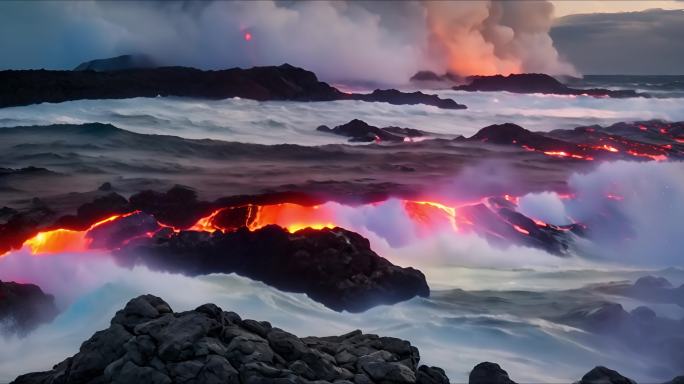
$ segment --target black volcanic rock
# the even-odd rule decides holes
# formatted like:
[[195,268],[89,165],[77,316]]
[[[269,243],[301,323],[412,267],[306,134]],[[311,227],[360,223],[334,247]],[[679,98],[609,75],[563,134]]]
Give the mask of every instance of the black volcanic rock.
[[414,105],[421,104],[434,106],[443,109],[467,109],[467,106],[458,103],[451,99],[443,99],[436,95],[425,94],[419,91],[410,93],[406,93],[393,89],[382,90],[377,89],[369,94],[351,94],[347,98],[358,100],[373,102],[385,102],[396,105]]
[[257,100],[291,100],[310,101],[333,100],[341,98],[344,94],[326,83],[320,82],[312,72],[286,64],[276,67],[256,67],[248,69],[235,68],[217,71],[204,71],[192,68],[176,67],[145,68],[106,72],[82,71],[54,71],[36,70],[14,71],[0,71],[0,107],[23,105],[44,102],[59,102],[82,99],[113,99],[139,97],[178,96],[217,99],[240,97]]
[[47,207],[41,204],[36,204],[28,210],[23,212],[16,212],[7,216],[5,224],[0,224],[0,255],[13,249],[20,249],[25,240],[36,234],[38,228],[54,221],[55,219],[55,213]]
[[[489,362],[484,362],[475,366],[471,372],[469,378],[469,384],[516,384],[509,377],[507,372],[497,364]],[[588,372],[578,381],[574,384],[636,384],[635,381],[622,375],[617,371],[601,366],[597,366]],[[684,376],[679,376],[663,384],[680,384],[684,383]]]
[[0,108],[47,102],[53,103],[84,99],[117,99],[139,97],[173,96],[218,99],[238,97],[262,101],[271,100],[311,101],[358,100],[373,102],[385,102],[398,105],[428,104],[447,109],[462,109],[467,108],[450,99],[442,99],[435,95],[424,94],[420,92],[406,93],[395,90],[377,90],[370,94],[346,94],[324,82],[319,81],[314,73],[288,64],[277,66],[256,67],[248,69],[235,68],[215,71],[204,71],[192,68],[180,67],[136,68],[98,72],[91,70],[63,71],[29,70],[12,70],[0,71]]
[[192,383],[205,384],[222,383],[245,384],[288,383],[297,384],[318,383],[449,384],[448,379],[440,368],[419,366],[419,351],[407,341],[396,338],[365,334],[358,330],[339,336],[300,338],[268,323],[245,319],[233,312],[226,312],[214,304],[205,304],[191,311],[174,313],[162,299],[151,295],[144,295],[132,300],[113,317],[110,328],[98,332],[82,344],[78,353],[58,364],[51,371],[31,373],[17,377],[14,384],[60,383],[64,384],[97,383]]
[[105,59],[98,59],[85,62],[80,64],[74,68],[74,71],[91,71],[102,72],[124,70],[128,69],[149,68],[157,67],[157,65],[149,56],[138,54],[129,54]]
[[68,215],[60,217],[51,227],[67,228],[75,230],[85,230],[93,224],[99,221],[115,215],[129,213],[131,209],[127,199],[120,195],[113,192],[103,196],[95,198],[92,202],[86,203],[78,207],[76,215]]
[[498,364],[489,362],[482,362],[474,367],[469,376],[469,384],[517,384],[510,379],[507,372],[501,368]]
[[213,273],[235,273],[263,282],[280,290],[303,293],[334,310],[340,311],[361,312],[380,304],[392,304],[419,296],[428,297],[429,289],[423,274],[416,269],[397,267],[372,251],[368,240],[357,234],[340,228],[316,230],[309,228],[290,233],[275,225],[270,225],[251,231],[244,227],[232,232],[207,232],[181,231],[177,233],[160,233],[156,238],[145,238],[133,241],[114,254],[122,265],[142,264],[154,269],[194,276]]
[[592,287],[597,291],[608,294],[639,299],[644,301],[656,303],[671,303],[684,307],[684,285],[677,287],[673,287],[671,283],[666,279],[662,277],[650,276],[643,276],[635,281],[633,284],[627,283],[616,283],[599,285]]
[[349,142],[365,142],[382,141],[401,142],[407,138],[422,137],[427,133],[416,129],[396,127],[387,127],[381,128],[370,125],[363,121],[358,119],[354,119],[348,123],[331,128],[324,125],[318,127],[317,130],[343,136],[350,138]]
[[610,369],[602,366],[597,366],[590,371],[582,377],[578,384],[636,384],[636,382],[628,378],[623,376],[616,371]]
[[520,146],[524,145],[533,148],[547,150],[561,150],[575,147],[575,145],[556,139],[547,137],[542,133],[530,131],[522,127],[512,123],[505,123],[501,124],[496,124],[485,127],[479,130],[475,135],[471,136],[468,140],[485,142],[495,144],[507,145],[514,144]]
[[195,223],[198,219],[207,215],[211,212],[211,203],[203,202],[198,201],[197,194],[193,189],[178,185],[163,193],[149,190],[140,192],[134,195],[129,199],[131,208],[135,210],[139,210],[154,215],[156,219],[166,224],[176,227],[182,228],[189,227]]
[[58,312],[54,302],[53,296],[44,293],[38,286],[31,284],[22,284],[14,282],[6,282],[0,281],[0,336],[3,334],[15,334],[22,335],[27,333],[42,323],[46,323],[52,321]]
[[464,78],[455,74],[447,72],[447,73],[440,75],[434,72],[427,70],[423,70],[415,73],[409,80],[410,82],[434,84],[451,85],[464,82]]
[[472,92],[475,91],[505,91],[515,93],[534,93],[567,95],[586,95],[598,97],[626,98],[631,97],[647,97],[647,95],[638,93],[632,90],[612,90],[596,88],[594,89],[577,89],[568,87],[549,75],[536,73],[527,73],[523,74],[513,74],[506,76],[501,75],[487,76],[473,76],[469,78],[470,83],[466,85],[456,86],[452,89]]

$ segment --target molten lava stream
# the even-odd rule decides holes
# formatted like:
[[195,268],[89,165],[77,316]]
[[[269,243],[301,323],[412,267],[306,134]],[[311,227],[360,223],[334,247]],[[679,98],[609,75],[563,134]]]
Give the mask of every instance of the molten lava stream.
[[66,252],[82,252],[89,249],[92,240],[87,237],[88,232],[106,223],[112,222],[121,218],[129,216],[140,212],[137,211],[121,215],[114,215],[93,224],[87,229],[82,231],[66,229],[62,228],[48,231],[41,232],[24,242],[23,246],[28,248],[33,255],[39,255],[52,254]]
[[43,254],[51,254],[65,252],[78,252],[87,251],[89,244],[89,239],[86,237],[87,231],[77,231],[65,229],[57,229],[51,231],[41,232],[32,238],[24,242],[24,246],[28,248],[32,254],[36,255]]
[[[331,202],[319,205],[307,206],[291,203],[285,203],[261,206],[251,205],[221,208],[200,219],[193,226],[183,229],[212,233],[216,231],[227,232],[243,227],[253,231],[268,225],[277,225],[293,233],[304,228],[318,229],[351,226],[350,230],[363,232],[365,224],[361,223],[359,227],[350,223],[356,215],[352,212],[355,208]],[[404,213],[413,225],[413,229],[418,236],[433,236],[438,232],[446,231],[455,232],[465,232],[481,230],[488,231],[488,229],[479,225],[477,215],[459,214],[460,210],[469,207],[478,207],[496,212],[498,205],[490,206],[489,197],[477,201],[455,205],[449,205],[434,201],[419,201],[405,200],[399,201]],[[122,215],[115,215],[94,224],[84,231],[78,231],[63,228],[42,232],[25,241],[23,245],[34,255],[52,254],[63,252],[82,252],[97,247],[103,247],[104,242],[95,243],[89,232],[105,224],[136,214],[149,215],[136,211]],[[171,229],[174,233],[182,230],[157,222],[155,227],[133,234],[128,238],[118,240],[114,248],[119,248],[138,238],[152,237],[158,234],[161,229]],[[388,212],[379,206],[393,203],[389,200],[363,206],[358,208],[363,210],[363,216],[376,216],[382,219]],[[504,219],[505,223],[519,233],[530,235],[529,231]],[[518,196],[504,195],[503,199],[514,205],[518,204]],[[550,227],[547,223],[535,219],[537,227]],[[106,226],[101,230],[108,232]]]
[[257,208],[256,216],[253,221],[246,224],[250,230],[255,230],[270,224],[276,224],[286,229],[292,233],[308,227],[315,229],[332,228],[336,227],[335,220],[336,215],[334,209],[328,204],[312,206],[306,206],[290,203],[261,206]]

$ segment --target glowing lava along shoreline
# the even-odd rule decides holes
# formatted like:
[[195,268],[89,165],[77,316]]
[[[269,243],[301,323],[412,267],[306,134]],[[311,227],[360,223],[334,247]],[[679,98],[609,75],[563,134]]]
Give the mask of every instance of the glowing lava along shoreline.
[[[374,222],[394,216],[391,223],[381,225],[388,233],[400,227],[410,233],[409,238],[433,236],[437,233],[449,232],[456,233],[477,233],[488,238],[498,240],[508,240],[514,243],[542,241],[557,234],[573,230],[583,226],[576,224],[557,226],[535,219],[531,219],[515,211],[519,197],[505,195],[501,197],[490,197],[458,205],[452,205],[426,200],[405,200],[393,199],[353,206],[330,202],[310,206],[293,203],[284,203],[265,205],[250,204],[218,208],[186,228],[178,228],[161,223],[151,215],[141,211],[115,215],[99,221],[82,231],[60,228],[40,232],[23,242],[22,247],[34,255],[47,255],[64,252],[82,252],[93,249],[116,250],[128,245],[138,239],[171,236],[175,233],[190,231],[213,233],[217,231],[225,233],[234,231],[242,227],[254,231],[269,225],[277,225],[293,233],[305,228],[318,229],[340,227],[362,232],[367,231],[375,232],[372,227]],[[109,242],[109,236],[116,239]]]
[[[505,238],[513,231],[521,235],[530,236],[530,226],[565,231],[569,228],[554,226],[541,221],[527,218],[522,222],[516,218],[511,218],[510,214],[495,216],[496,212],[516,206],[518,198],[508,195],[501,198],[485,198],[480,201],[454,206],[432,201],[388,200],[354,207],[332,202],[311,206],[288,203],[265,205],[246,205],[220,208],[201,218],[193,225],[187,228],[177,228],[155,221],[153,230],[138,229],[119,241],[117,246],[109,250],[119,248],[140,237],[152,238],[165,230],[169,233],[177,233],[182,231],[215,232],[229,232],[245,226],[251,231],[273,224],[280,226],[293,233],[305,228],[317,229],[354,226],[349,218],[355,211],[364,214],[383,216],[383,205],[393,201],[397,202],[418,236],[428,236],[440,231],[465,232],[480,231],[497,238]],[[46,255],[64,252],[82,252],[92,249],[102,248],[102,244],[93,241],[93,233],[106,230],[108,226],[116,224],[127,218],[134,219],[136,215],[148,215],[140,211],[115,215],[99,221],[82,231],[60,228],[40,232],[23,243],[23,247],[34,255]],[[487,221],[477,216],[478,208],[491,210],[488,218],[497,217],[498,222],[497,226],[482,225],[479,221]]]

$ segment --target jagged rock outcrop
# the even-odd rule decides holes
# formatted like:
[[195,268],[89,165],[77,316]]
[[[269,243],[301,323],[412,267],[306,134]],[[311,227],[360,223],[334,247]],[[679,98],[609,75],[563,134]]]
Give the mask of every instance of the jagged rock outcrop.
[[58,312],[54,302],[54,297],[43,292],[40,287],[32,284],[24,284],[13,282],[6,282],[0,281],[0,335],[5,334],[16,334],[21,335],[25,334],[41,324],[52,321]]
[[368,142],[379,141],[402,142],[413,138],[425,136],[428,133],[416,129],[396,127],[388,127],[380,128],[369,124],[359,119],[354,119],[349,122],[332,128],[322,125],[317,128],[318,131],[349,137],[349,142]]
[[[392,304],[418,296],[429,297],[429,288],[422,272],[411,267],[405,268],[394,265],[371,250],[369,241],[356,233],[340,228],[304,229],[291,233],[277,225],[269,225],[252,231],[244,227],[228,232],[161,231],[153,238],[144,237],[129,242],[114,254],[120,263],[130,266],[140,264],[155,269],[194,276],[213,273],[236,273],[265,283],[280,290],[303,293],[332,309],[339,311],[361,312],[378,305]],[[140,224],[133,227],[150,231]],[[110,226],[120,225],[117,221]]]
[[616,371],[610,369],[602,366],[597,366],[583,376],[581,380],[577,384],[636,384],[636,382],[622,375]]
[[498,364],[489,362],[482,362],[474,367],[469,376],[469,384],[515,384],[515,382],[510,379],[507,372],[501,368]]
[[586,95],[598,97],[626,98],[631,97],[648,97],[648,95],[637,92],[633,90],[612,90],[599,88],[585,89],[578,89],[569,87],[549,75],[537,73],[526,73],[522,74],[511,74],[507,76],[500,75],[488,76],[473,76],[468,78],[469,84],[452,87],[453,89],[467,91],[471,92],[476,91],[505,91],[515,93],[535,93],[568,95]]
[[225,311],[213,304],[205,304],[191,311],[174,313],[166,302],[152,295],[144,295],[132,300],[114,316],[110,328],[98,332],[82,344],[78,353],[58,364],[50,371],[31,373],[16,378],[14,384],[141,383],[221,383],[248,384],[285,383],[302,384],[310,383],[365,384],[449,384],[448,378],[441,369],[419,365],[419,351],[407,341],[396,338],[365,334],[357,330],[341,336],[299,338],[264,321],[242,319],[238,314]]

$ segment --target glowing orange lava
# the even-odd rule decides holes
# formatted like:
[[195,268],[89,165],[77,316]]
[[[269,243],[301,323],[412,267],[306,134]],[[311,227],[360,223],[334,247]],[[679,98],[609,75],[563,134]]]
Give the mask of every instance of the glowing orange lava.
[[667,156],[663,154],[657,154],[659,155],[644,153],[640,153],[633,150],[628,150],[627,153],[633,156],[638,157],[642,157],[649,158],[656,161],[663,161],[667,160]]
[[139,212],[134,212],[122,215],[114,215],[93,224],[87,229],[83,231],[72,230],[68,229],[57,229],[38,233],[37,235],[25,241],[23,245],[29,249],[31,253],[35,255],[40,254],[51,254],[63,252],[76,252],[88,250],[91,240],[87,236],[87,232],[106,223],[112,222],[120,218],[132,215]]
[[620,151],[616,148],[612,146],[604,144],[604,145],[601,146],[597,148],[600,149],[602,149],[607,151],[616,153]]
[[563,151],[544,151],[543,153],[546,155],[559,157],[572,158],[580,159],[585,160],[595,160],[591,157],[587,156],[583,156]]
[[404,206],[408,214],[414,221],[422,224],[429,229],[433,227],[437,222],[446,220],[453,229],[454,231],[458,231],[458,225],[456,219],[456,208],[445,205],[440,203],[428,201],[405,201]]
[[528,235],[531,233],[525,229],[517,225],[513,225],[513,228],[520,233],[525,234],[523,235]]
[[[331,201],[324,204],[309,206],[292,203],[285,203],[266,205],[249,205],[220,208],[201,218],[192,226],[185,228],[176,228],[157,222],[158,228],[146,233],[137,232],[126,239],[120,240],[116,247],[120,247],[140,238],[153,237],[159,234],[165,236],[172,230],[176,232],[187,230],[206,232],[230,232],[242,227],[254,231],[268,225],[277,225],[293,233],[305,228],[319,229],[351,225],[354,217],[347,214],[351,208]],[[491,235],[504,238],[504,233],[491,232],[484,226],[479,226],[477,213],[482,205],[493,212],[506,207],[501,200],[487,197],[475,201],[460,202],[456,205],[433,201],[429,198],[418,200],[394,200],[402,206],[418,236],[429,236],[441,231],[467,232],[481,230],[488,231]],[[24,242],[24,246],[34,255],[51,254],[65,252],[83,252],[97,246],[89,235],[89,231],[110,222],[139,213],[135,211],[127,214],[115,215],[95,223],[85,230],[81,231],[62,228],[41,232]],[[506,220],[508,226],[521,234],[530,235],[529,230]],[[533,220],[538,228],[546,228],[565,229],[548,224],[540,220]],[[506,194],[502,198],[516,206],[519,201],[519,197]],[[386,202],[379,202],[366,205],[364,209],[371,209]],[[574,198],[574,195],[559,195],[560,198]],[[609,194],[608,198],[619,200],[619,196]],[[379,210],[378,214],[383,215],[385,211]],[[106,233],[109,228],[103,228]]]

